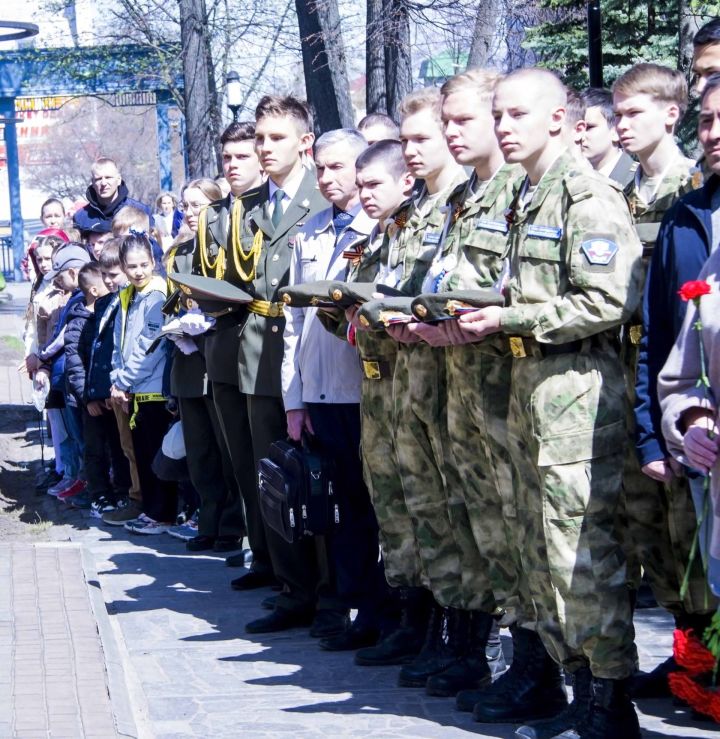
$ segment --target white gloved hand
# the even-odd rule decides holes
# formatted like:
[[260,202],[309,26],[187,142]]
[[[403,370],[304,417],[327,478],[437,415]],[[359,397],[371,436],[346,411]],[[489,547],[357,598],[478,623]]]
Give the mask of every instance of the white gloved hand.
[[212,327],[215,323],[214,318],[207,316],[198,310],[194,309],[189,311],[179,318],[179,323],[184,333],[192,335],[196,335],[204,333]]
[[174,340],[177,347],[182,353],[186,355],[190,355],[199,350],[196,344],[192,339],[184,337],[179,337]]

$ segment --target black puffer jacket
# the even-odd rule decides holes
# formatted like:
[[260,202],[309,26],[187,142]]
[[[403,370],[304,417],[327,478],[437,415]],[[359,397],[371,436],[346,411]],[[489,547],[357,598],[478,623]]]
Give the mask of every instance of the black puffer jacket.
[[83,331],[87,334],[87,327],[88,321],[93,315],[88,309],[83,301],[77,301],[69,310],[64,336],[66,405],[82,406],[85,389],[86,373],[87,368],[83,363],[80,351]]

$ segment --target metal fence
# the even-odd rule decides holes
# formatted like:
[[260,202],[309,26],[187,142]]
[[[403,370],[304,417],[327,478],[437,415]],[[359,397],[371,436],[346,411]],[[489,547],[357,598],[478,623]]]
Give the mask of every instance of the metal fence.
[[15,272],[14,257],[11,238],[10,236],[0,237],[0,268],[4,277],[8,281],[15,281]]

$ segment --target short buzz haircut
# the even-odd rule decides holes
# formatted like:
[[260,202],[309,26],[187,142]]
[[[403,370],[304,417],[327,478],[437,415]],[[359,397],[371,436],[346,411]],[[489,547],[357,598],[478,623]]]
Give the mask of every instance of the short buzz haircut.
[[221,146],[231,142],[254,141],[255,135],[255,121],[234,121],[221,133],[220,142]]
[[547,69],[536,67],[515,69],[506,75],[503,79],[498,82],[498,87],[503,84],[518,81],[524,82],[528,88],[530,97],[536,91],[542,91],[542,100],[554,106],[567,107],[567,88],[556,72]]
[[568,87],[567,90],[566,116],[565,121],[567,126],[574,126],[584,119],[586,111],[586,103],[580,94],[573,89]]
[[100,167],[110,166],[114,167],[119,174],[119,168],[116,162],[112,159],[108,157],[104,156],[98,156],[94,161],[91,166],[91,172],[94,176],[96,172]]
[[132,205],[126,205],[119,209],[112,220],[112,230],[113,236],[119,236],[128,233],[131,229],[135,231],[146,233],[150,231],[150,218],[146,212]]
[[706,81],[705,87],[704,87],[700,96],[700,103],[701,107],[704,102],[707,95],[715,91],[720,88],[720,72],[717,72],[710,75]]
[[316,157],[323,150],[331,146],[339,144],[344,144],[356,158],[367,148],[368,144],[361,132],[356,129],[342,128],[326,132],[319,137],[316,141],[314,147]]
[[388,140],[379,141],[369,146],[360,154],[355,163],[356,171],[359,171],[369,166],[376,164],[381,164],[394,178],[398,179],[408,171],[407,165],[403,155],[403,149],[402,145],[398,140]]
[[358,122],[357,129],[361,132],[371,127],[382,127],[388,135],[382,139],[394,139],[399,138],[399,126],[389,115],[381,113],[373,113],[365,116]]
[[686,112],[688,101],[688,87],[683,73],[655,63],[638,63],[619,76],[613,85],[612,92],[628,96],[639,94],[648,94],[654,101],[662,103],[673,103],[678,106],[681,119]]
[[497,83],[503,78],[502,74],[493,70],[489,70],[480,68],[474,68],[468,70],[449,79],[444,83],[440,89],[441,96],[444,98],[452,94],[462,92],[473,92],[484,100],[491,101]]
[[401,102],[398,110],[401,121],[406,117],[427,109],[431,111],[439,123],[441,120],[441,109],[442,101],[440,90],[436,87],[424,87],[409,93]]
[[615,117],[612,98],[612,93],[609,89],[603,88],[588,88],[581,93],[581,95],[585,103],[586,110],[592,108],[599,108],[609,127],[613,127],[615,123]]
[[87,297],[90,287],[102,284],[102,273],[101,266],[94,262],[90,262],[83,265],[78,272],[78,285],[83,294]]
[[265,95],[259,102],[256,108],[255,115],[256,123],[265,117],[291,117],[297,124],[302,133],[308,133],[313,131],[313,118],[307,103],[293,96],[287,96]]
[[714,18],[700,28],[693,38],[693,44],[695,48],[707,45],[720,43],[720,18]]
[[120,267],[120,247],[123,241],[122,237],[113,237],[106,242],[103,246],[97,260],[100,270],[107,271]]

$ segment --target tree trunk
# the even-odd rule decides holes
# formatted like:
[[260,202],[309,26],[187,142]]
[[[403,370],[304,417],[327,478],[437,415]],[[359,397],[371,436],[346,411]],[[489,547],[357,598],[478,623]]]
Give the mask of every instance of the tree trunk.
[[690,0],[678,0],[678,23],[679,33],[678,56],[677,68],[688,76],[691,69],[693,53],[693,40],[694,36],[699,29],[699,25],[696,14],[692,11]]
[[387,95],[385,75],[385,63],[383,13],[383,0],[367,0],[366,33],[366,110],[367,114],[378,113],[387,113]]
[[383,0],[385,51],[385,71],[387,94],[387,112],[393,119],[398,120],[398,109],[401,101],[412,89],[412,68],[410,42],[410,27],[408,10],[404,0]]
[[496,33],[496,26],[500,13],[500,0],[479,0],[471,45],[468,58],[467,69],[487,66],[491,54],[494,40]]
[[307,97],[315,116],[316,134],[343,127],[354,127],[354,115],[350,98],[345,54],[341,31],[337,0],[295,0],[297,13]]
[[185,116],[189,178],[215,177],[220,167],[217,145],[219,135],[220,115],[214,78],[209,36],[207,32],[207,15],[204,0],[179,0],[184,87]]

